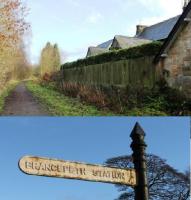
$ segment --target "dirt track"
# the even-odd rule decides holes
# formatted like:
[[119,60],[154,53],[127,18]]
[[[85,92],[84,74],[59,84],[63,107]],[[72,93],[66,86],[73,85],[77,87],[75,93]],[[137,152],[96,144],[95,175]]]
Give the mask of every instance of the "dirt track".
[[4,116],[45,116],[49,115],[48,112],[45,111],[45,108],[40,104],[39,103],[27,89],[24,83],[20,83],[20,84],[16,86],[16,87],[5,100],[5,104],[3,113],[1,114]]

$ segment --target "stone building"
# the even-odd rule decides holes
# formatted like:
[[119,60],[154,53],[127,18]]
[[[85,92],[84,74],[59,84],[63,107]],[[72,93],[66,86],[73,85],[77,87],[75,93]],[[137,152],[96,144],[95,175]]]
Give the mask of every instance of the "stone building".
[[107,52],[111,49],[124,49],[136,46],[154,41],[162,41],[163,45],[160,51],[154,60],[154,65],[155,63],[157,73],[160,77],[165,79],[170,87],[179,89],[184,92],[187,96],[191,97],[191,0],[185,0],[184,3],[183,13],[182,14],[169,19],[151,26],[137,25],[137,29],[135,37],[119,36],[115,36],[113,39],[106,42],[95,47],[91,47],[89,48],[87,56],[97,55],[102,53]]
[[168,37],[165,41],[158,55],[156,56],[155,61],[158,70],[157,70],[161,76],[165,78],[169,86],[184,91],[187,96],[191,97],[191,0],[185,8],[183,13],[179,18],[177,22],[170,33]]

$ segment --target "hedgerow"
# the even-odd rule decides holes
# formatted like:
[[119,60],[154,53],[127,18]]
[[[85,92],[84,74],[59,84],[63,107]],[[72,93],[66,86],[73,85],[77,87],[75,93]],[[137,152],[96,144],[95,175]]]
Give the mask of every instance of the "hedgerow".
[[152,56],[156,55],[159,51],[162,45],[162,43],[160,42],[151,42],[153,43],[146,44],[139,46],[127,49],[117,50],[109,51],[109,52],[94,56],[89,57],[84,59],[80,59],[76,61],[68,63],[65,64],[61,66],[61,69],[71,68],[80,67],[91,65],[99,64],[107,62],[117,61],[121,60],[132,59],[147,56]]

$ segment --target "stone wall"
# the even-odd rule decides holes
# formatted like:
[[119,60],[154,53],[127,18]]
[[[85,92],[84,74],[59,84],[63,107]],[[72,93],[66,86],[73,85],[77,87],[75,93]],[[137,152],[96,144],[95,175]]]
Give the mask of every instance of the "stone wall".
[[76,83],[86,85],[100,86],[98,85],[106,86],[117,86],[121,87],[122,86],[127,87],[125,86],[136,87],[143,87],[152,88],[155,84],[158,79],[156,72],[156,68],[153,64],[153,56],[144,57],[135,59],[124,60],[113,62],[109,62],[101,64],[85,66],[83,67],[67,68],[62,70],[62,74],[63,76],[62,81],[65,82]]
[[191,97],[191,22],[189,22],[189,23],[181,32],[168,52],[168,57],[163,60],[159,63],[159,68],[163,69],[164,74],[167,81],[170,87],[176,88],[184,92],[187,96]]

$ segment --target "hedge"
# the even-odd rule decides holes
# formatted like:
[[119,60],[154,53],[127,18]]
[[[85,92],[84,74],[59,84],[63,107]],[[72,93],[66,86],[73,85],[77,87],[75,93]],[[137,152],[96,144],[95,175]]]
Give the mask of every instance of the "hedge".
[[156,55],[159,51],[162,45],[162,42],[153,42],[151,43],[138,46],[132,48],[119,50],[115,50],[105,53],[96,56],[92,56],[84,59],[80,59],[76,61],[68,63],[66,63],[61,66],[61,70],[63,69],[70,68],[81,67],[91,65],[99,64],[103,63],[108,62],[123,60],[137,58],[147,56],[151,56]]

